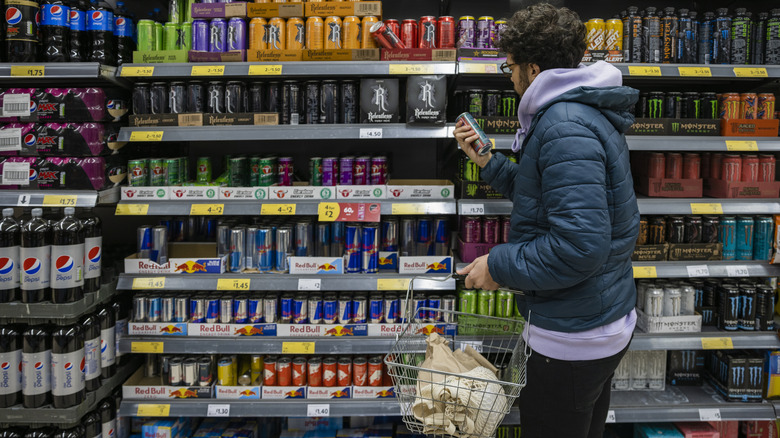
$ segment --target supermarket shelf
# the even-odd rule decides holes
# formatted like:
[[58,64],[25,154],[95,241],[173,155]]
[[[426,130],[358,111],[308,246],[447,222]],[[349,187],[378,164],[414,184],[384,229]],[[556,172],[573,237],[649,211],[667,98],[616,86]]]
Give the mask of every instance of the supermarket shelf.
[[748,271],[747,277],[771,277],[780,276],[780,265],[773,265],[766,261],[673,261],[668,261],[664,262],[634,262],[633,267],[656,267],[657,278],[688,278],[690,275],[688,271],[688,267],[706,265],[709,272],[709,277],[729,277],[729,267],[747,267]]
[[110,204],[118,202],[120,197],[120,191],[119,187],[112,188],[99,191],[81,190],[0,190],[0,206],[7,207],[63,207],[67,206],[80,207],[92,207],[103,204]]
[[[718,137],[696,136],[627,136],[626,140],[630,151],[685,151],[702,152],[706,151],[721,152],[737,151],[739,147],[745,147],[744,143],[735,145],[731,142],[754,142],[759,152],[767,152],[780,151],[780,138],[774,137]],[[505,135],[488,135],[494,142],[496,150],[509,151],[515,136]]]
[[[455,290],[455,279],[442,280],[447,275],[403,275],[395,273],[381,274],[368,274],[318,275],[264,274],[198,274],[188,275],[184,274],[158,275],[120,274],[117,290],[132,290],[136,279],[157,278],[165,278],[163,290],[177,290],[212,291],[217,290],[218,279],[250,279],[249,291],[299,291],[299,280],[320,280],[320,291],[365,291],[380,290],[379,284],[389,287],[404,284],[404,286],[394,290],[406,289],[404,280],[408,280],[417,277],[414,281],[414,289],[419,291],[430,290]],[[135,289],[147,289],[144,287],[139,287]]]
[[22,323],[39,324],[45,321],[57,321],[62,324],[67,324],[75,322],[82,316],[91,311],[98,305],[108,300],[116,294],[116,284],[104,284],[98,292],[86,293],[84,299],[76,302],[63,304],[55,304],[50,302],[29,304],[19,302],[5,303],[0,304],[0,321],[7,323]]
[[780,348],[780,340],[774,331],[768,332],[744,331],[732,332],[720,331],[713,327],[706,326],[701,333],[644,333],[636,331],[630,345],[630,350],[701,350],[706,339],[721,338],[730,338],[734,349],[775,349]]
[[116,76],[117,68],[112,66],[108,66],[93,62],[83,63],[0,63],[0,83],[55,83],[62,84],[64,80],[69,83],[80,82],[95,84],[95,80],[108,82],[120,86],[129,88],[129,82]]
[[[711,208],[713,204],[720,205],[724,214],[730,215],[771,214],[780,214],[780,202],[777,198],[757,199],[729,199],[707,198],[649,198],[643,197],[638,199],[639,213],[645,215],[661,215],[665,214],[682,215],[692,215],[692,204],[708,204],[704,208]],[[488,200],[467,199],[458,201],[458,212],[462,215],[510,215],[512,210],[512,202],[506,199]]]
[[174,417],[207,417],[209,405],[230,405],[229,411],[230,417],[307,417],[307,408],[309,404],[330,405],[330,417],[359,416],[379,416],[400,415],[400,409],[399,402],[395,399],[380,400],[368,399],[334,400],[335,399],[315,400],[224,400],[220,399],[200,400],[191,399],[187,400],[122,400],[119,415],[124,416],[136,416],[140,406],[165,404],[170,407],[169,416]]

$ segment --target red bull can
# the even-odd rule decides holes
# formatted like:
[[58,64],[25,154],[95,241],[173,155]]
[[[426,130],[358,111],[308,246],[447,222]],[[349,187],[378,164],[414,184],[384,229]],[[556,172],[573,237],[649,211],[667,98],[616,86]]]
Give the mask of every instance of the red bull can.
[[323,298],[322,294],[315,293],[308,296],[308,308],[309,324],[321,324],[323,321]]
[[189,322],[197,324],[206,323],[206,318],[207,300],[201,296],[195,296],[189,301],[190,306],[189,315],[190,315]]
[[223,297],[219,299],[220,305],[220,313],[219,322],[223,324],[229,324],[233,323],[233,301],[232,297]]
[[434,243],[433,247],[435,256],[448,256],[450,247],[450,236],[451,234],[449,226],[449,219],[444,217],[438,217],[434,219]]
[[384,322],[390,324],[397,323],[399,319],[400,315],[400,307],[398,297],[396,294],[389,293],[384,295],[384,303],[383,307],[384,317]]
[[428,307],[428,301],[424,294],[416,294],[413,298],[413,304],[415,311],[414,322],[425,322],[428,316],[427,311],[421,309],[427,307]]
[[293,304],[293,309],[292,322],[295,324],[304,324],[308,323],[308,294],[299,294],[294,297],[292,304]]
[[145,295],[137,295],[133,297],[133,322],[146,322],[147,297]]
[[462,123],[470,127],[477,134],[479,138],[472,142],[472,147],[481,155],[486,155],[492,148],[492,144],[490,140],[484,132],[479,126],[473,116],[470,113],[466,112],[458,116],[456,120],[457,123]]
[[235,324],[246,324],[248,321],[248,296],[238,296],[233,300],[232,313],[233,320]]
[[279,322],[284,324],[288,324],[293,321],[294,307],[294,301],[295,297],[291,294],[283,294],[280,300],[280,315]]
[[146,321],[154,323],[156,322],[160,322],[161,318],[162,306],[162,297],[154,295],[147,296],[147,304]]
[[274,294],[267,294],[263,299],[263,322],[268,323],[273,323],[277,322],[277,296]]
[[381,251],[394,252],[398,251],[398,222],[396,218],[389,218],[387,219],[383,219],[381,225],[382,226],[381,233]]
[[322,303],[322,323],[327,324],[336,324],[339,319],[339,300],[335,294],[328,294],[324,296]]
[[269,272],[273,270],[275,257],[273,251],[274,244],[273,239],[273,233],[270,227],[261,226],[257,228],[257,232],[255,238],[256,268],[261,272]]
[[378,294],[371,294],[369,299],[368,308],[368,322],[374,324],[378,324],[383,322],[384,316],[384,306],[385,302],[383,296]]
[[137,228],[137,257],[140,259],[150,259],[151,255],[152,245],[152,226],[142,226]]
[[367,224],[362,227],[362,272],[371,274],[378,273],[379,228],[378,224]]
[[352,309],[353,305],[353,300],[351,294],[340,294],[338,297],[338,319],[337,323],[342,324],[351,324],[353,321],[353,313]]
[[440,306],[441,310],[446,312],[441,312],[441,321],[447,323],[454,323],[454,316],[453,312],[457,309],[456,308],[457,297],[453,295],[446,295],[442,297]]
[[361,226],[354,224],[347,224],[344,233],[345,240],[344,253],[347,259],[346,273],[360,273],[362,269],[361,238]]
[[247,299],[247,313],[248,323],[252,324],[261,323],[263,322],[264,311],[263,297],[259,295],[255,295],[257,296],[252,296]]
[[184,323],[188,322],[189,301],[189,297],[179,297],[174,298],[174,309],[173,322],[180,323]]
[[316,257],[331,257],[331,239],[330,235],[331,231],[331,225],[327,223],[317,223],[315,229],[315,240],[314,251]]
[[246,233],[246,228],[242,226],[236,227],[230,230],[230,246],[229,269],[230,272],[242,272],[245,267],[246,257],[245,259]]
[[367,309],[368,299],[367,295],[363,294],[354,294],[352,301],[352,308],[351,310],[352,322],[358,324],[363,324],[367,322]]
[[174,317],[174,297],[170,296],[165,296],[161,298],[161,311],[160,322],[172,322]]
[[427,308],[432,309],[427,311],[427,316],[426,318],[428,322],[433,322],[433,323],[441,321],[441,312],[437,309],[440,309],[441,305],[441,296],[432,295],[427,298]]
[[206,315],[205,322],[209,324],[213,324],[218,322],[220,315],[220,298],[213,296],[206,299]]
[[429,219],[418,219],[416,226],[416,256],[426,256],[433,255],[432,234],[432,221]]

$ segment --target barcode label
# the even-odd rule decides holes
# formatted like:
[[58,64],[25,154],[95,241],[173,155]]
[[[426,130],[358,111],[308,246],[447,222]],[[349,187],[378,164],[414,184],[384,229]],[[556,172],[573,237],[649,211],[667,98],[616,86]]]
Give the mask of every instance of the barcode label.
[[355,56],[359,59],[367,58],[373,56],[375,49],[354,49]]
[[21,151],[21,128],[9,128],[0,130],[0,151]]
[[299,114],[291,114],[290,117],[290,124],[293,125],[298,125],[299,123]]
[[255,120],[255,125],[261,125],[278,124],[278,115],[273,113],[269,113],[265,114],[261,113],[254,114]]
[[26,94],[6,94],[3,99],[3,117],[30,117],[30,95]]
[[203,122],[203,114],[188,114],[186,115],[179,115],[179,121],[178,119],[179,126],[202,126]]
[[30,165],[29,163],[12,163],[6,162],[3,167],[2,176],[2,183],[5,185],[29,185]]
[[364,14],[379,15],[381,10],[380,9],[380,4],[372,3],[358,3],[354,5],[355,7],[355,13],[358,15]]

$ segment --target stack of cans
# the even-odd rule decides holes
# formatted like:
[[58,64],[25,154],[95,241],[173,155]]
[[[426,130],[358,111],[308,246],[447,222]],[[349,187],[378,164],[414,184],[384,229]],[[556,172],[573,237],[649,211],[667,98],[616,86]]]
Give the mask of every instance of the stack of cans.
[[632,110],[636,117],[641,118],[659,119],[663,118],[680,119],[768,119],[775,119],[775,95],[770,93],[740,93],[730,92],[724,93],[687,91],[683,92],[672,92],[653,91],[640,93],[640,99]]
[[494,20],[492,16],[482,16],[475,20],[474,16],[460,16],[457,26],[457,38],[456,42],[457,48],[477,48],[481,49],[492,48],[497,48],[503,31],[507,28],[507,20],[503,19]]
[[456,115],[465,112],[471,113],[473,117],[510,117],[514,119],[517,117],[517,110],[520,99],[516,92],[512,90],[504,90],[492,89],[488,90],[478,89],[466,89],[454,91],[452,109],[449,114]]
[[471,289],[461,288],[459,292],[458,303],[459,312],[467,314],[506,318],[512,318],[520,315],[516,305],[515,298],[513,293],[505,290],[491,291],[476,289]]
[[221,18],[215,18],[210,20],[200,19],[193,20],[191,27],[190,50],[217,53],[243,51],[247,49],[247,24],[244,18],[234,17],[229,19]]
[[146,377],[160,377],[163,385],[171,386],[194,387],[210,387],[215,381],[214,377],[216,364],[214,356],[176,356],[149,354],[146,359],[145,374]]
[[275,17],[268,20],[264,18],[253,18],[249,24],[249,49],[265,51],[296,50],[308,49],[313,50],[362,49],[370,49],[378,47],[371,36],[370,27],[380,20],[375,16],[366,16],[362,18],[354,16],[349,16],[342,18],[335,16],[322,17],[318,16],[312,16],[305,19],[298,17],[285,18]]
[[484,216],[465,216],[460,219],[461,223],[460,228],[460,238],[463,243],[482,243],[493,244],[508,243],[511,230],[510,216]]
[[178,157],[174,158],[149,158],[133,159],[128,161],[128,185],[132,187],[180,186],[189,181],[189,159],[186,157]]
[[383,219],[382,223],[381,246],[381,251],[399,252],[399,256],[450,256],[450,243],[451,237],[449,219],[445,217],[421,218],[403,216],[398,218],[394,217]]
[[337,357],[331,356],[300,356],[296,357],[284,356],[265,356],[261,358],[263,371],[262,378],[262,384],[269,387],[278,386],[340,387],[353,386],[365,387],[372,386],[391,386],[392,382],[384,364],[382,356],[341,356]]
[[314,157],[310,159],[310,185],[315,186],[360,185],[383,185],[388,183],[388,164],[386,156],[362,156],[356,157],[350,156],[339,157]]

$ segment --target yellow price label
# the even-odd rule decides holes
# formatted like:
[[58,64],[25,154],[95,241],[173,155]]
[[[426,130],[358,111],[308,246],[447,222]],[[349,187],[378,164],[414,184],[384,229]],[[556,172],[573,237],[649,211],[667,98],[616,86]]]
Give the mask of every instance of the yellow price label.
[[766,68],[760,67],[736,67],[733,69],[736,77],[768,77],[768,73]]
[[723,211],[722,204],[720,203],[691,203],[691,214],[713,214],[722,215]]
[[131,342],[131,353],[143,353],[162,354],[164,351],[164,342]]
[[392,203],[391,214],[394,215],[408,215],[423,214],[427,214],[427,209],[424,204],[408,203]]
[[320,203],[318,208],[319,222],[332,222],[336,221],[339,215],[341,206],[337,203]]
[[282,347],[282,354],[315,354],[315,342],[283,342]]
[[115,213],[117,215],[148,215],[149,204],[118,204]]
[[258,75],[265,76],[278,75],[282,75],[283,69],[283,65],[250,65],[248,74],[251,76]]
[[490,143],[491,141],[492,147],[491,149],[495,149],[496,147],[496,143],[495,138],[489,138]]
[[16,77],[41,77],[45,76],[45,66],[41,65],[36,65],[34,66],[11,66],[11,70],[10,75]]
[[459,66],[460,73],[471,74],[494,74],[499,73],[498,64],[472,63],[461,63]]
[[759,150],[757,141],[726,141],[726,147],[728,151],[757,151]]
[[702,345],[702,349],[706,350],[729,349],[734,349],[732,338],[728,337],[718,337],[716,338],[702,338],[701,341]]
[[136,278],[133,280],[132,289],[135,290],[160,289],[165,289],[165,277],[150,277],[148,278]]
[[655,266],[633,266],[633,272],[634,278],[657,278],[657,270]]
[[393,75],[394,74],[402,75],[413,74],[413,75],[420,74],[434,74],[434,65],[418,64],[390,64],[389,67],[389,74]]
[[134,67],[128,66],[123,68],[122,66],[120,76],[125,77],[149,77],[153,76],[155,67],[153,66],[142,66]]
[[75,207],[77,203],[77,196],[73,195],[45,195],[43,199],[43,206],[71,206]]
[[192,204],[191,206],[190,215],[224,215],[224,204]]
[[406,278],[399,278],[395,279],[377,279],[377,291],[392,291],[407,290],[412,279]]
[[131,131],[130,142],[157,142],[162,141],[162,139],[165,131]]
[[217,290],[230,291],[250,291],[250,286],[251,280],[247,278],[240,279],[218,279]]
[[225,65],[211,65],[209,66],[193,66],[191,70],[191,76],[220,76],[224,75]]
[[137,417],[166,417],[170,416],[170,404],[139,404],[137,410]]
[[678,70],[681,77],[711,77],[712,75],[710,67],[678,67]]
[[630,76],[662,76],[661,70],[659,66],[629,66],[628,68]]
[[263,204],[261,207],[261,215],[296,215],[296,204]]

